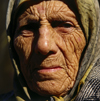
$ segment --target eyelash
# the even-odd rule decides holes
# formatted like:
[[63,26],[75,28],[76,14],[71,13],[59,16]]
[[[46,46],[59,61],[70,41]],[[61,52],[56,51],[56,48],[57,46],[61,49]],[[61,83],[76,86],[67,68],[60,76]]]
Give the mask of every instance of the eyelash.
[[74,27],[74,25],[72,23],[68,22],[67,23],[63,23],[62,26],[67,28]]

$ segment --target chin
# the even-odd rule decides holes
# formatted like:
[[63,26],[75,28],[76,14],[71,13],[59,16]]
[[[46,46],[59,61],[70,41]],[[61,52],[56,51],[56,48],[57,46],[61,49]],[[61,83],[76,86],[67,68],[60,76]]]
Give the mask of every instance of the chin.
[[50,96],[57,96],[58,97],[63,96],[67,93],[62,93],[62,91],[54,90],[55,89],[51,90],[53,89],[49,90],[48,89],[44,90],[34,90],[36,91],[32,90],[32,91],[38,94],[38,95],[47,97]]
[[68,93],[68,89],[66,90],[65,91],[66,87],[64,86],[62,86],[62,87],[58,85],[60,84],[52,82],[48,81],[50,82],[42,81],[44,82],[37,82],[34,86],[32,85],[30,86],[29,84],[29,88],[32,89],[30,90],[36,93],[41,96],[57,96],[57,97],[66,95]]

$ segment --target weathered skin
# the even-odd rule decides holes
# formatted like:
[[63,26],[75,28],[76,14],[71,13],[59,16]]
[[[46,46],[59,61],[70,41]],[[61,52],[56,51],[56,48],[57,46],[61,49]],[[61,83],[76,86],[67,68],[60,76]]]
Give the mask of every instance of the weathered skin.
[[29,7],[18,19],[18,21],[15,35],[14,40],[14,44],[15,50],[16,50],[19,57],[21,66],[21,70],[30,89],[34,92],[38,93],[39,95],[46,96],[50,95],[63,96],[69,92],[69,90],[73,87],[78,72],[79,66],[79,62],[81,55],[86,43],[84,35],[79,25],[75,15],[69,8],[68,6],[61,1],[44,1]]

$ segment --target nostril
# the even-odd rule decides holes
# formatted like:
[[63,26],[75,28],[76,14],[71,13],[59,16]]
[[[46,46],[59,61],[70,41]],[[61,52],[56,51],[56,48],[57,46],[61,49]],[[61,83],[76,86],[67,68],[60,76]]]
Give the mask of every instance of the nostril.
[[51,51],[47,54],[50,55],[55,54],[57,52]]
[[44,50],[46,51],[42,50],[41,50],[37,47],[35,47],[35,53],[38,54],[47,55],[51,55],[56,54],[56,51],[52,50]]
[[[46,56],[51,55],[56,53],[52,51],[51,51],[46,54],[45,53],[42,55],[48,55]],[[36,54],[41,54],[41,52],[37,51]]]

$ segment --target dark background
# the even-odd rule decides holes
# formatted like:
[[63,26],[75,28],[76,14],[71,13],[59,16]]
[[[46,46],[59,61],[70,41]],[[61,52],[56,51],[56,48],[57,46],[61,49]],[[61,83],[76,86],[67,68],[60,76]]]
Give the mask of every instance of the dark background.
[[5,27],[6,23],[5,25],[6,21],[6,13],[8,4],[8,0],[0,0],[0,94],[3,94],[8,92],[12,90],[13,88],[13,73],[14,73],[10,58],[8,49],[7,40],[6,32]]

